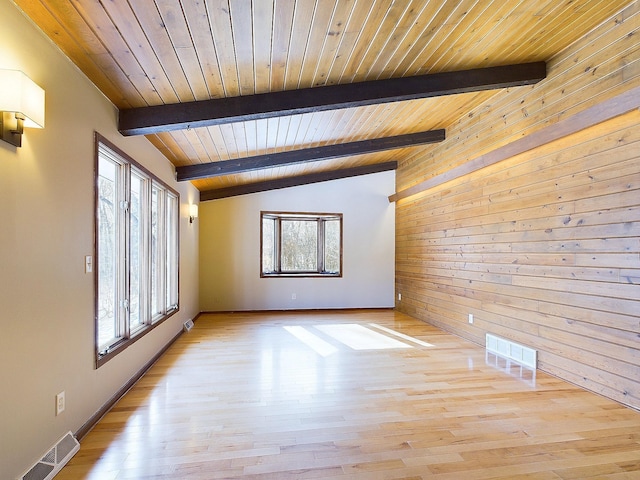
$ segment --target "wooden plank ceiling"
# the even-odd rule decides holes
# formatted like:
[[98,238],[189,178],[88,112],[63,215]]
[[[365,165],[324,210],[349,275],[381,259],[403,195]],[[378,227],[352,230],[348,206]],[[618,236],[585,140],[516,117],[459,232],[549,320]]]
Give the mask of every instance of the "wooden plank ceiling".
[[[546,61],[632,2],[628,0],[177,0],[13,0],[39,26],[121,111],[134,109],[333,86]],[[488,100],[500,90],[491,90],[297,113],[282,112],[275,116],[193,127],[189,126],[146,134],[149,140],[178,168],[215,162],[242,161],[249,156],[263,159],[282,152],[314,149],[443,129]],[[314,180],[339,176],[335,171],[359,172],[373,171],[433,147],[425,143],[415,146],[398,146],[393,149],[278,166],[223,174],[191,180],[207,199],[236,192],[259,191],[261,182],[268,188]]]

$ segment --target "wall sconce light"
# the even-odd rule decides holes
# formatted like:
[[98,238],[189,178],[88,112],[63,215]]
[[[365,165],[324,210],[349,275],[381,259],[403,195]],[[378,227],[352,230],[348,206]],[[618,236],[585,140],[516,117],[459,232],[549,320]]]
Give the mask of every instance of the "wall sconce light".
[[36,84],[21,71],[0,69],[0,127],[1,139],[17,147],[21,147],[23,127],[38,128],[44,128],[45,114],[45,91]]
[[196,204],[191,204],[189,207],[189,223],[193,223],[194,219],[198,217],[198,205]]

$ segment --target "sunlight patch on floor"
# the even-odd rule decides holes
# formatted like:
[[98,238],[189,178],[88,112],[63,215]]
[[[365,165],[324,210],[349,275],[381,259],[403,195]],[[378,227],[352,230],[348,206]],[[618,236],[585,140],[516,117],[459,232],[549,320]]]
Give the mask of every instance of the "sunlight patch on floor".
[[420,340],[410,336],[379,325],[378,324],[370,323],[369,326],[376,328],[385,332],[403,339],[417,344],[426,347],[434,347],[434,345]]
[[401,349],[404,348],[413,348],[412,346],[373,330],[357,324],[331,324],[329,325],[316,325],[315,328],[339,342],[355,350]]
[[284,326],[283,328],[312,349],[321,356],[326,357],[338,351],[337,348],[310,332],[302,326]]

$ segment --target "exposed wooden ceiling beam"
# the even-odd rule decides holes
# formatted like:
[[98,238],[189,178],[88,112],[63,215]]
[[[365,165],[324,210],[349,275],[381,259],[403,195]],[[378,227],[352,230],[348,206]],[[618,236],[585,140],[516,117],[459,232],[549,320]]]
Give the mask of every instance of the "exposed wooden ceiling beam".
[[360,141],[275,153],[216,162],[176,167],[177,181],[186,181],[207,178],[287,165],[345,157],[420,145],[440,142],[445,139],[445,129],[440,129],[396,136],[371,139]]
[[398,78],[267,93],[245,96],[125,109],[119,112],[119,131],[124,135],[140,135],[238,122],[337,109],[479,91],[525,85],[536,83],[546,77],[546,64],[542,62],[529,63],[432,74],[410,77]]
[[218,189],[202,191],[200,193],[200,201],[207,201],[241,195],[297,186],[305,185],[327,181],[389,171],[397,169],[397,161],[381,163],[337,170],[279,179]]

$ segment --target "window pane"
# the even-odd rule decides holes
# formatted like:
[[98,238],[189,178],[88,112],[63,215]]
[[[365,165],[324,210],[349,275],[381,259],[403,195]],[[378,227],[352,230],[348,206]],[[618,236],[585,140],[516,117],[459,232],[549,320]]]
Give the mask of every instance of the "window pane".
[[316,221],[296,220],[282,220],[281,225],[281,270],[284,272],[288,271],[292,272],[317,271],[318,267],[318,225]]
[[130,264],[129,268],[130,284],[130,293],[129,297],[130,309],[130,328],[133,333],[139,326],[144,324],[145,315],[143,310],[144,304],[142,300],[142,296],[144,285],[144,220],[142,216],[142,207],[145,179],[140,176],[136,172],[132,172],[131,176],[130,223],[130,242],[129,246],[130,254]]
[[119,189],[118,180],[118,170],[120,166],[102,157],[99,160],[98,187],[97,223],[98,235],[98,297],[97,301],[98,337],[99,348],[107,347],[118,337],[117,318],[117,278],[118,266],[117,262],[118,219],[118,203],[117,193]]
[[153,184],[151,198],[151,298],[151,313],[152,319],[163,313],[163,304],[164,296],[162,293],[162,261],[163,257],[162,252],[162,244],[159,237],[160,227],[159,223],[162,216],[159,209],[161,208],[161,190]]
[[262,271],[265,273],[272,273],[276,271],[275,258],[275,227],[276,219],[272,218],[265,218],[262,219]]
[[340,220],[328,220],[324,222],[325,228],[325,244],[324,253],[325,271],[331,273],[340,273],[340,246],[341,242],[340,225]]
[[167,309],[176,308],[178,303],[178,258],[179,254],[178,249],[178,222],[179,208],[178,199],[175,195],[168,193],[167,198],[166,230],[165,232],[166,238],[166,286],[166,305]]

